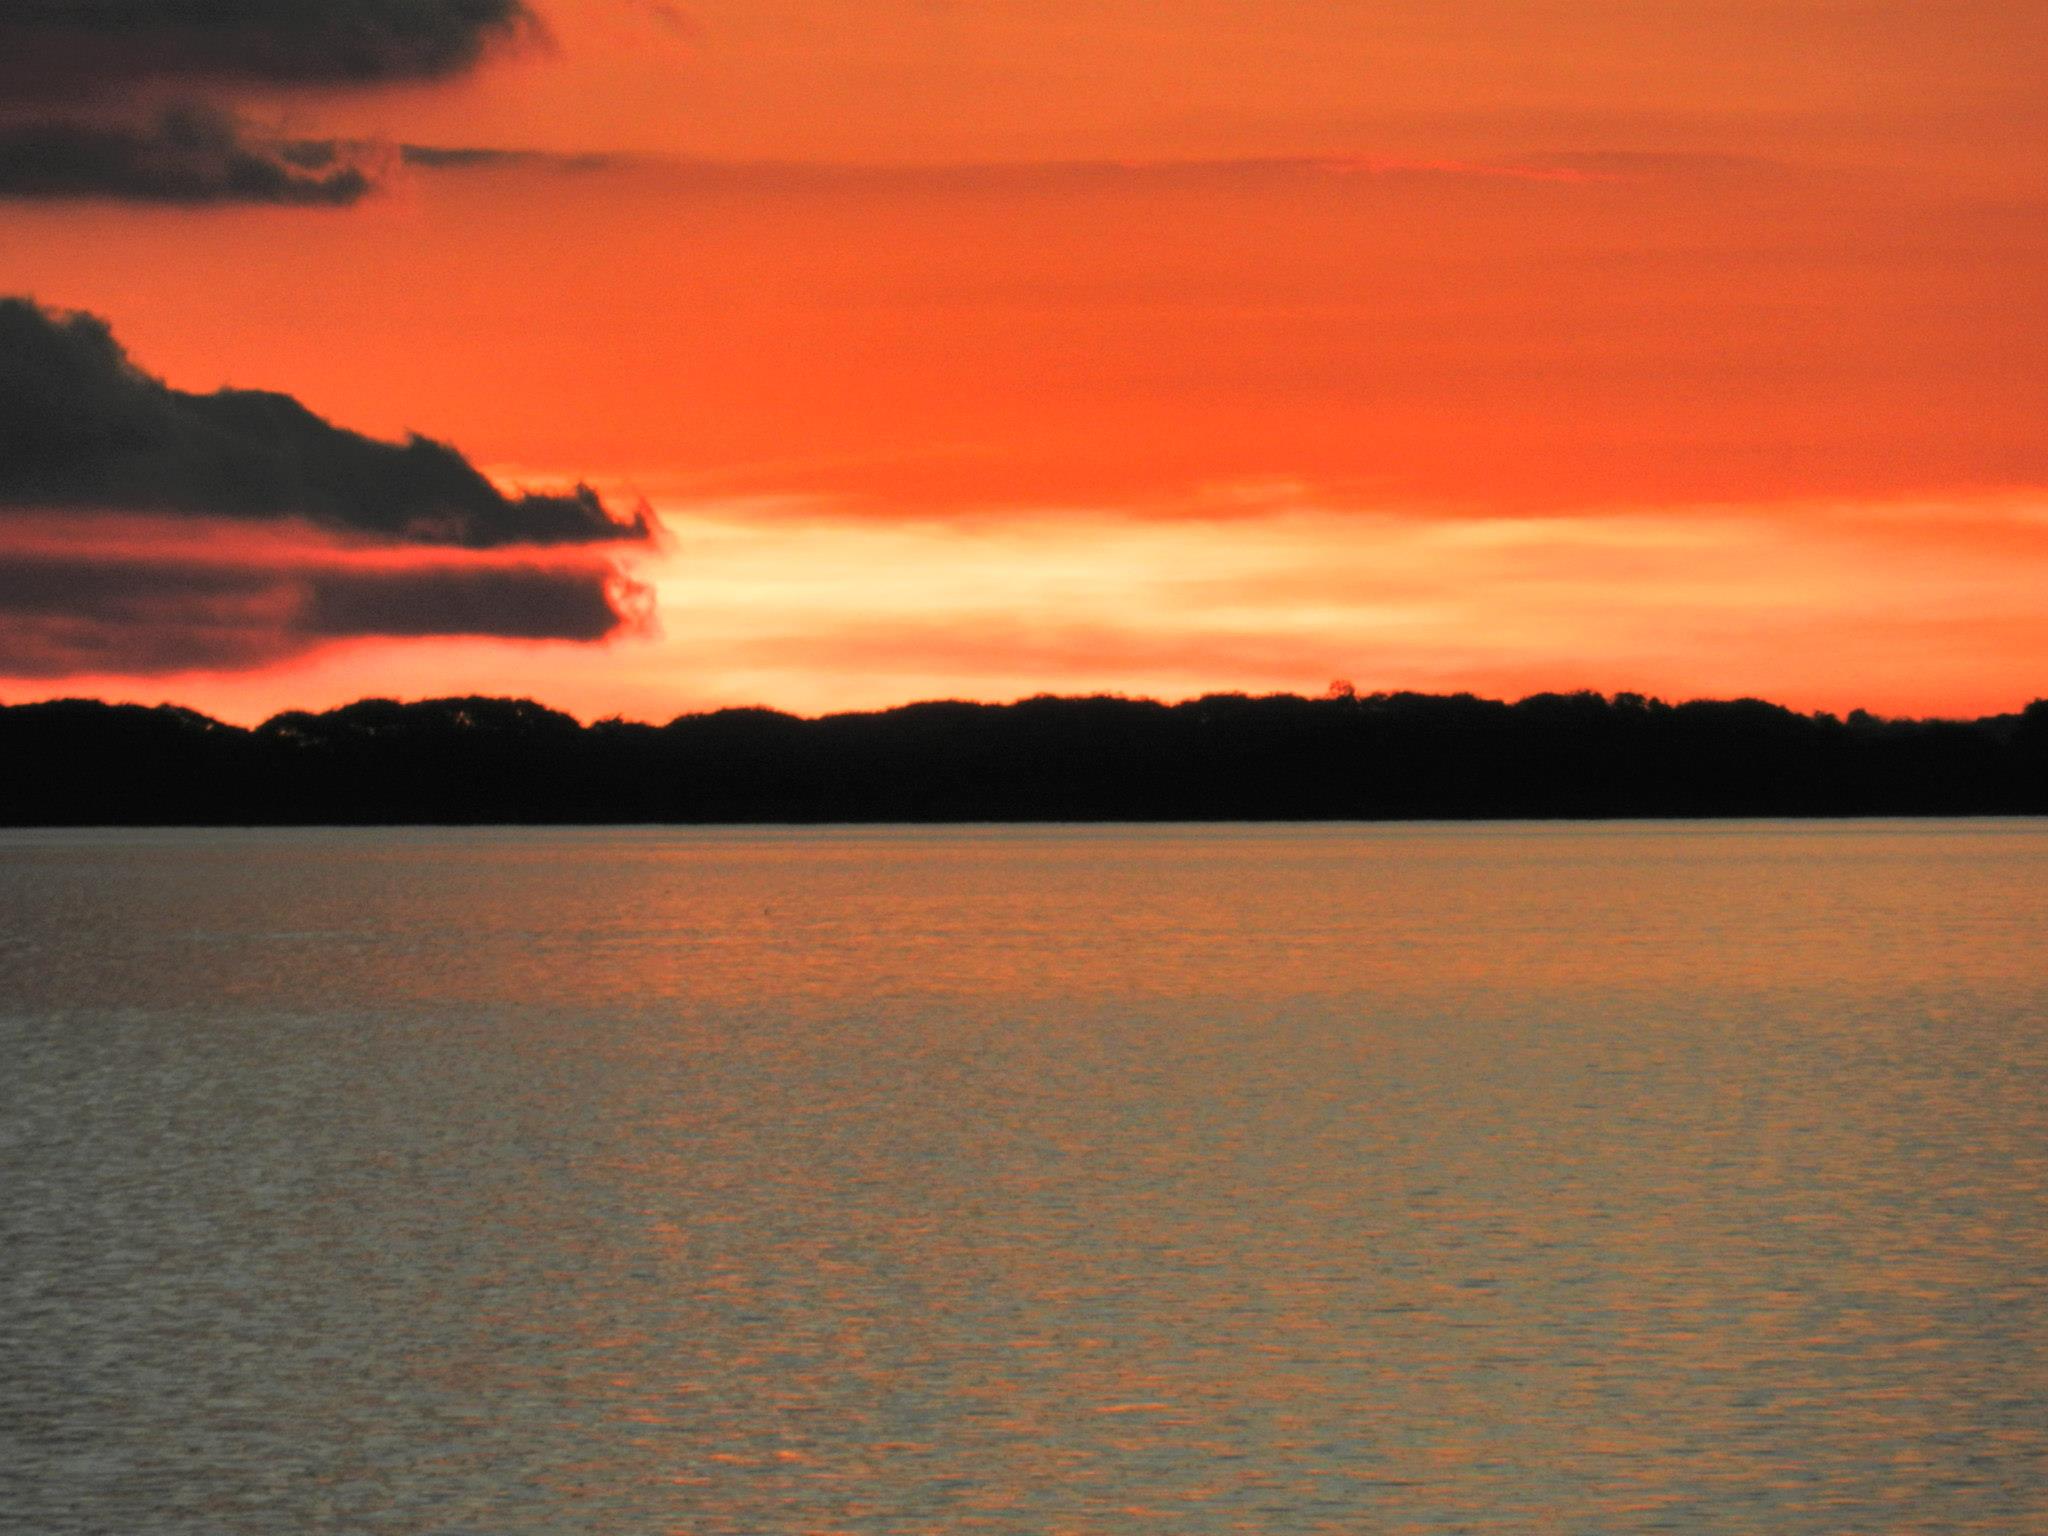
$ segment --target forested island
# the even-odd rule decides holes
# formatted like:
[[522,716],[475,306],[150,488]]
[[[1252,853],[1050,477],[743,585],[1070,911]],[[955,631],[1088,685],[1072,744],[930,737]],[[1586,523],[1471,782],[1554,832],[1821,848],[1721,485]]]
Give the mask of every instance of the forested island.
[[1633,695],[1543,694],[1510,703],[1471,697],[1334,691],[1327,697],[1215,695],[1176,704],[1112,697],[1040,697],[1004,705],[940,702],[806,719],[765,709],[728,709],[649,724],[610,719],[589,724],[523,699],[453,698],[407,703],[370,699],[323,713],[290,712],[245,729],[185,709],[67,700],[0,708],[0,823],[22,825],[927,822],[1920,816],[2048,814],[2048,699],[2014,713],[1960,722],[1803,714],[1759,700],[1664,702]]

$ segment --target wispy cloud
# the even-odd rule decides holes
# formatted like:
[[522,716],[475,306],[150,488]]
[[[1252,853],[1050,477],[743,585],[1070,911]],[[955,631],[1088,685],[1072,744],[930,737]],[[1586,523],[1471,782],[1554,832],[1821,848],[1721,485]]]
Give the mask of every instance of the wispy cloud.
[[603,565],[426,562],[401,568],[364,567],[309,544],[289,563],[242,561],[228,553],[181,559],[142,558],[78,548],[66,553],[6,549],[0,534],[0,675],[26,679],[106,673],[146,676],[197,670],[228,671],[267,666],[336,641],[369,637],[488,637],[501,640],[595,642],[633,624],[638,590]]
[[136,121],[57,119],[12,123],[0,117],[0,198],[100,198],[188,205],[239,203],[345,206],[358,202],[372,190],[382,157],[370,148],[331,140],[267,139],[228,113],[188,104]]

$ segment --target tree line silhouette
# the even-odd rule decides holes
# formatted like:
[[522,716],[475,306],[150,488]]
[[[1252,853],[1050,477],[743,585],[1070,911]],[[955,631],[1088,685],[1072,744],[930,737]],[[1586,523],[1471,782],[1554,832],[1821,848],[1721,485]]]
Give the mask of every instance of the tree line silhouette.
[[1356,694],[1336,685],[1327,697],[1215,695],[1177,704],[1109,697],[1041,697],[1004,705],[940,702],[809,719],[758,708],[685,715],[661,726],[610,719],[587,725],[530,701],[469,697],[406,703],[370,699],[323,713],[287,712],[247,730],[184,709],[69,700],[0,708],[0,823],[18,825],[876,822],[1574,818],[2048,814],[2048,699],[2014,713],[1961,722],[1804,714],[1754,699],[1669,704],[1635,695],[1541,694],[1511,704],[1465,695]]

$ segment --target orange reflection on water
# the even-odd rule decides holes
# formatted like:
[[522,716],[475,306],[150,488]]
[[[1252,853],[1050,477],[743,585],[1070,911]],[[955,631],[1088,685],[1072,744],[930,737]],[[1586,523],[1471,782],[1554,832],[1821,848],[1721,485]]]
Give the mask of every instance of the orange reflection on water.
[[[25,942],[51,952],[55,911],[93,909],[106,940],[92,967],[8,971],[26,1018],[52,1009],[16,1095],[38,1189],[62,1190],[62,1153],[111,1123],[148,1134],[99,1151],[114,1224],[154,1257],[120,1289],[189,1322],[232,1304],[269,1351],[259,1380],[227,1353],[207,1367],[209,1390],[291,1401],[294,1455],[410,1488],[402,1446],[433,1441],[437,1484],[489,1529],[725,1532],[1589,1530],[2020,1532],[2038,1516],[2047,1164],[2038,1089],[2048,1057],[2048,982],[2033,955],[2048,831],[2017,824],[345,833],[27,841],[13,853],[46,895],[7,908]],[[301,1401],[302,1351],[340,1346],[357,1369]],[[186,1237],[219,1229],[245,1244],[228,1292]],[[30,1307],[0,1325],[34,1374],[49,1314]],[[85,1253],[96,1240],[55,1200],[27,1228]],[[232,1431],[186,1403],[194,1434],[234,1465]],[[83,1316],[123,1336],[130,1314],[88,1295]]]

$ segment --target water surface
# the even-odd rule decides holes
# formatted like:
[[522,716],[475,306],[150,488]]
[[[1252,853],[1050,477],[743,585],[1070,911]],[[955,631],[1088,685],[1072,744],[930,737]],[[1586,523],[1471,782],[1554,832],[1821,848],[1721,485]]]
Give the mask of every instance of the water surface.
[[0,833],[0,1529],[42,1533],[592,1533],[2039,1532],[2048,1518],[2048,823],[1404,827]]

